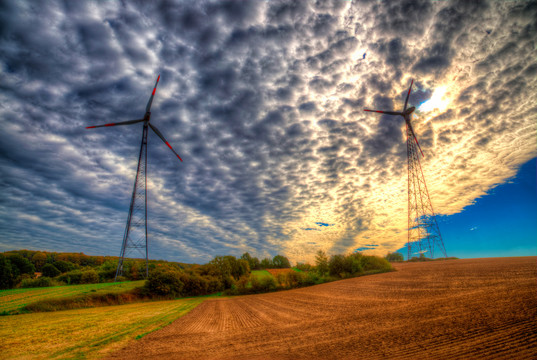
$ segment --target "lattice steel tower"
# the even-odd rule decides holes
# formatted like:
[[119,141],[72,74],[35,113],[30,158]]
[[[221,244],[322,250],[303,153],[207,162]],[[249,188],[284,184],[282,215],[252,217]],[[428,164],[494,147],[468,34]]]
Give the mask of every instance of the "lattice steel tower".
[[148,273],[148,249],[147,226],[147,178],[146,174],[147,166],[147,148],[148,130],[150,127],[182,162],[182,160],[165,139],[160,131],[155,126],[150,123],[151,113],[150,111],[152,103],[160,77],[160,74],[157,79],[151,96],[146,107],[146,112],[143,119],[131,120],[122,122],[86,127],[86,129],[102,127],[107,127],[119,125],[128,125],[143,122],[143,131],[138,163],[134,186],[125,229],[123,239],[119,262],[116,272],[115,279],[123,275],[123,267],[125,258],[134,252],[137,252],[145,258],[145,276],[147,279]]
[[123,276],[123,267],[124,259],[133,252],[137,252],[145,258],[146,264],[146,278],[148,275],[148,254],[147,231],[147,179],[146,175],[147,165],[147,146],[148,122],[145,122],[143,128],[142,142],[141,144],[137,169],[127,222],[125,229],[120,256],[116,272],[115,279],[119,276]]
[[434,211],[427,188],[420,161],[419,154],[423,155],[417,139],[411,124],[411,114],[416,108],[413,106],[407,109],[408,102],[413,82],[412,80],[405,102],[403,112],[371,110],[363,110],[391,115],[399,115],[404,117],[406,125],[407,145],[408,177],[408,237],[407,241],[408,259],[414,254],[419,255],[428,253],[429,257],[434,258],[435,249],[439,249],[444,257],[448,257],[447,256]]

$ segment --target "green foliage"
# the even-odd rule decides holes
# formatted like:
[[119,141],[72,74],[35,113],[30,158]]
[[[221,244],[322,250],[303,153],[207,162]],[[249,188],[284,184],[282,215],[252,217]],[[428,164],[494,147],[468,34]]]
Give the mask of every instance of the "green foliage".
[[61,271],[57,269],[54,265],[50,264],[45,264],[42,268],[42,275],[45,277],[53,278],[61,274]]
[[260,265],[260,269],[268,269],[273,268],[273,264],[271,259],[270,258],[266,258],[262,260],[261,259]]
[[385,257],[386,260],[392,262],[404,261],[404,258],[402,254],[395,252],[393,253],[388,253]]
[[375,256],[363,256],[362,259],[362,266],[364,271],[371,271],[375,270],[386,271],[392,270],[392,267],[390,263],[385,259]]
[[45,265],[47,258],[46,254],[41,252],[36,252],[33,256],[31,261],[37,270],[37,271],[41,271],[41,268]]
[[34,275],[35,269],[34,265],[30,261],[19,254],[15,253],[6,255],[11,264],[14,277],[16,277],[23,274],[27,274]]
[[14,279],[11,262],[2,254],[0,254],[0,290],[13,288],[14,283]]
[[345,257],[342,255],[333,255],[330,259],[328,264],[329,274],[332,276],[336,276],[343,277],[346,272],[346,264]]
[[90,270],[83,271],[81,276],[80,283],[83,284],[88,284],[99,283],[99,276],[97,272],[93,269],[88,269]]
[[253,257],[247,252],[241,256],[242,261],[243,260],[245,260],[248,262],[250,270],[259,270],[260,268],[260,262],[258,258],[257,257]]
[[329,271],[328,262],[328,258],[326,254],[323,250],[318,250],[315,259],[316,267],[318,274],[322,276],[328,273]]
[[82,271],[78,269],[76,270],[70,271],[59,276],[58,280],[63,282],[69,285],[80,284],[81,284],[82,272]]
[[180,279],[181,273],[175,270],[168,269],[161,271],[162,270],[149,272],[149,276],[145,286],[146,290],[151,294],[162,296],[168,296],[174,298],[181,296],[183,292],[184,284]]
[[76,268],[75,264],[66,261],[60,260],[56,261],[52,264],[62,273],[64,273],[75,269]]
[[308,263],[297,263],[295,268],[301,271],[308,272],[313,270],[313,266]]
[[289,261],[285,256],[279,255],[275,255],[272,261],[272,263],[274,268],[290,268],[291,266]]
[[23,279],[21,283],[21,287],[24,288],[48,287],[53,286],[59,286],[64,285],[63,283],[45,276],[42,276],[36,279]]

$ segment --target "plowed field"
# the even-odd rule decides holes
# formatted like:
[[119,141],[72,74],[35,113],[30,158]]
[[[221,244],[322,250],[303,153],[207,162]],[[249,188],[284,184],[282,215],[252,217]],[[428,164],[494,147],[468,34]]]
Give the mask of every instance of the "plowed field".
[[134,359],[320,359],[525,359],[537,359],[537,257],[456,260],[419,263],[408,263],[395,265],[398,271],[328,283],[312,287],[282,292],[206,301],[167,327],[130,344],[112,356],[112,358]]

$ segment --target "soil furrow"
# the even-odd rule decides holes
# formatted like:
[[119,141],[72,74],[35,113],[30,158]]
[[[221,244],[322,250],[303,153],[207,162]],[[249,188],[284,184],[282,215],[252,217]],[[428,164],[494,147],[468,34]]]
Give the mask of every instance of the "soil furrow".
[[396,264],[397,272],[372,275],[283,292],[206,301],[186,315],[165,328],[130,344],[110,357],[112,358],[224,359],[405,359],[428,358],[465,359],[537,358],[537,293],[537,257],[515,258],[473,259]]

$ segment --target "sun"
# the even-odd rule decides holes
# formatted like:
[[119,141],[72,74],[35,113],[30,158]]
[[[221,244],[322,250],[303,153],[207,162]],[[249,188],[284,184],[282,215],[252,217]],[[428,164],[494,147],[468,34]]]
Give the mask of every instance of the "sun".
[[426,101],[419,106],[419,110],[422,112],[430,112],[436,110],[440,112],[444,111],[449,105],[449,100],[446,96],[447,86],[440,86],[434,90],[433,94],[430,99]]

